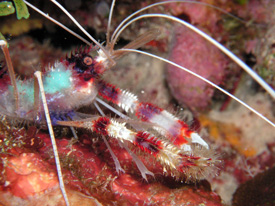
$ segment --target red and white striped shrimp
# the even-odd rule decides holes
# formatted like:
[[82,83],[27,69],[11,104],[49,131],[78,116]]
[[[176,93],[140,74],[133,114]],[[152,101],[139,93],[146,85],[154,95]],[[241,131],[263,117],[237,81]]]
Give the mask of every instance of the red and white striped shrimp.
[[[130,52],[140,53],[158,59],[188,72],[227,94],[254,112],[274,127],[273,123],[262,115],[235,97],[209,81],[177,64],[160,57],[135,49],[148,43],[157,36],[156,30],[151,30],[137,38],[121,49],[114,49],[117,40],[126,27],[139,20],[156,17],[170,20],[186,26],[198,33],[219,48],[260,82],[274,99],[274,90],[266,84],[246,65],[230,52],[217,42],[185,21],[166,14],[145,14],[133,19],[127,19],[118,26],[110,38],[111,17],[108,22],[106,45],[102,46],[84,30],[84,32],[97,46],[87,49],[80,49],[46,69],[42,76],[43,84],[39,80],[40,91],[44,90],[46,102],[40,101],[35,97],[39,89],[35,77],[28,80],[16,80],[17,89],[11,84],[12,80],[6,72],[2,71],[0,80],[1,90],[1,114],[14,118],[44,122],[47,117],[44,113],[48,107],[50,116],[54,125],[58,125],[85,128],[102,135],[103,140],[107,136],[116,140],[128,150],[126,143],[132,144],[161,163],[164,172],[177,178],[196,181],[204,177],[214,169],[219,161],[215,157],[208,143],[195,131],[191,129],[187,123],[164,109],[152,103],[140,101],[136,95],[117,87],[103,79],[103,75],[115,65],[120,58]],[[109,108],[122,119],[118,120],[108,117],[98,108],[100,115],[96,115],[83,119],[81,114],[76,111],[83,106],[93,104],[99,103]],[[135,155],[131,153],[143,178],[146,179],[146,175],[153,175]],[[124,171],[111,149],[110,145],[106,143],[115,162],[117,172]],[[99,97],[113,104],[128,114],[135,116],[130,118],[102,101]],[[69,204],[64,188],[63,194],[67,204]],[[113,13],[114,0],[109,14]],[[134,118],[146,123],[142,124],[137,122]],[[94,51],[98,53],[94,56],[90,55]],[[52,1],[58,6],[63,9],[56,1]],[[157,4],[168,4],[168,1]],[[4,41],[1,45],[6,48]],[[27,2],[28,6],[34,7]],[[18,94],[16,98],[14,93]],[[83,38],[79,37],[86,42]]]

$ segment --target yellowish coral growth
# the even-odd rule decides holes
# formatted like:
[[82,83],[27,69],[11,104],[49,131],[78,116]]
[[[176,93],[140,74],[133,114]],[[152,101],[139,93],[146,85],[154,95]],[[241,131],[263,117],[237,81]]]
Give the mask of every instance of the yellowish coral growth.
[[217,121],[212,120],[206,116],[202,114],[199,118],[201,123],[201,126],[208,129],[209,135],[212,138],[216,140],[224,140],[228,142],[240,153],[247,157],[250,157],[256,155],[256,149],[243,143],[242,138],[242,133],[240,129],[233,124],[228,123],[224,123]]

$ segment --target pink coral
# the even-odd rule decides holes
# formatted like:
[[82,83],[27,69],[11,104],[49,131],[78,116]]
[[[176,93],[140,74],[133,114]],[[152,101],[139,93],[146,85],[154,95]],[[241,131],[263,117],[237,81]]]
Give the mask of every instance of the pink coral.
[[[170,60],[180,65],[193,71],[210,80],[216,84],[220,84],[224,75],[227,63],[227,59],[222,55],[218,49],[193,32],[181,27],[177,28],[176,29],[174,46],[171,48]],[[214,91],[213,87],[193,76],[173,66],[168,66],[167,73],[167,77],[169,85],[174,96],[179,102],[193,109],[197,108],[206,109],[209,104]]]

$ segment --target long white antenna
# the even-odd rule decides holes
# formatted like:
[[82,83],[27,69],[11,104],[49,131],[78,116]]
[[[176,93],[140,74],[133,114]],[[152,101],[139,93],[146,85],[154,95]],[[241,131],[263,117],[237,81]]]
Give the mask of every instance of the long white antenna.
[[52,2],[64,12],[73,22],[87,37],[91,40],[104,52],[106,56],[109,56],[108,52],[107,52],[103,46],[88,33],[77,21],[62,5],[55,0],[49,0]]
[[207,3],[195,1],[185,0],[172,0],[170,1],[164,1],[152,4],[141,9],[133,13],[123,20],[117,27],[112,35],[111,42],[112,42],[115,37],[117,33],[124,24],[133,17],[142,12],[151,8],[165,4],[176,3],[185,3],[198,4],[200,5],[209,7],[219,11],[225,14],[242,22],[244,22],[244,21],[237,17],[229,13],[225,10]]
[[65,13],[74,23],[83,33],[99,47],[105,55],[110,61],[113,66],[115,63],[115,62],[112,58],[109,52],[107,52],[105,48],[96,40],[84,29],[70,13],[59,3],[55,0],[49,0],[51,1]]
[[192,71],[188,70],[188,69],[177,64],[164,58],[158,56],[153,54],[138,50],[130,49],[119,49],[122,51],[133,52],[142,54],[158,59],[162,61],[170,64],[181,69],[198,78],[209,84],[222,92],[238,102],[261,118],[272,126],[275,127],[275,124],[260,113],[248,105],[244,102],[228,92],[217,85],[213,83],[205,78],[199,75]]
[[92,44],[91,43],[73,31],[61,23],[51,17],[47,14],[40,10],[36,7],[31,4],[25,0],[24,0],[25,4],[26,4],[31,8],[43,16],[59,26],[70,33],[74,36],[81,40],[88,45]]
[[106,41],[107,41],[106,45],[108,46],[110,41],[110,35],[111,23],[113,12],[113,11],[115,4],[115,0],[113,0],[112,3],[110,10],[108,21],[107,30]]
[[178,18],[164,14],[145,14],[140,16],[133,19],[123,26],[118,32],[114,40],[114,42],[116,42],[118,37],[122,31],[124,31],[126,27],[127,27],[134,22],[144,18],[151,18],[156,17],[161,18],[165,18],[181,24],[187,27],[195,32],[204,38],[218,48],[235,62],[242,68],[258,83],[271,95],[274,100],[275,98],[275,92],[260,76],[249,67],[240,59],[234,54],[229,50],[221,44],[205,33],[198,29],[192,25]]

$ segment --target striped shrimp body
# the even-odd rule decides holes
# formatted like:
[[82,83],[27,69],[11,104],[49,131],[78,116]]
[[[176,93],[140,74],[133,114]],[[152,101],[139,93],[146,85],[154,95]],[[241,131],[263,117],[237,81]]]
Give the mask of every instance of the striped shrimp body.
[[[57,63],[46,72],[45,72],[43,76],[43,80],[45,88],[45,94],[48,101],[47,102],[49,108],[51,112],[59,113],[63,113],[78,108],[82,105],[92,102],[97,94],[97,90],[94,84],[90,81],[86,81],[79,86],[80,80],[82,78],[75,78],[77,72],[76,72],[72,66],[66,65],[67,61]],[[37,115],[37,111],[34,111],[34,79],[32,78],[27,80],[17,80],[17,84],[19,95],[19,108],[16,112],[15,106],[15,102],[13,94],[13,87],[7,82],[8,87],[1,88],[1,93],[2,93],[0,101],[3,108],[1,112],[8,115],[31,120],[35,120]],[[43,114],[42,110],[38,115],[40,119]],[[4,77],[0,80],[5,81]],[[75,101],[76,98],[79,101]],[[42,108],[42,105],[39,106]]]
[[[204,167],[212,165],[212,158],[195,156],[191,147],[192,143],[197,143],[209,150],[208,144],[195,132],[189,129],[188,125],[165,110],[150,103],[138,101],[136,96],[128,92],[122,90],[102,80],[101,76],[109,67],[108,59],[104,55],[102,51],[98,51],[99,55],[93,58],[89,55],[89,49],[82,51],[77,51],[69,57],[60,62],[56,62],[54,66],[49,68],[43,75],[43,79],[44,89],[48,107],[53,121],[58,120],[54,124],[82,127],[95,131],[100,134],[116,138],[120,141],[127,141],[132,143],[144,151],[154,156],[166,167],[179,177],[183,175],[185,176],[187,171],[193,171],[193,167]],[[106,117],[97,117],[90,121],[84,121],[60,122],[59,120],[66,119],[66,114],[68,119],[73,118],[74,112],[83,105],[91,104],[95,99],[98,94],[105,99],[121,107],[127,112],[135,113],[136,117],[141,120],[156,125],[153,127],[159,134],[155,136],[145,131],[140,130],[132,131],[123,124]],[[26,119],[36,119],[37,111],[34,110],[34,79],[27,80],[21,80],[17,81],[17,86],[19,94],[19,108],[17,112],[14,105],[7,102],[15,102],[13,95],[13,90],[11,85],[2,90],[1,102],[3,106],[2,113],[8,115]],[[201,175],[190,172],[187,179],[197,179]],[[141,169],[142,175],[145,179],[147,171]],[[38,113],[40,120],[43,115],[43,109]],[[7,77],[1,79],[6,81]],[[41,104],[39,108],[43,108]]]
[[[3,67],[1,71],[0,86],[1,95],[0,99],[1,107],[1,114],[12,117],[45,122],[45,117],[50,130],[51,125],[47,117],[47,107],[53,124],[74,127],[85,128],[99,134],[105,140],[105,136],[116,139],[132,156],[143,178],[147,179],[147,175],[153,175],[129,148],[128,144],[137,148],[162,164],[164,173],[175,177],[180,180],[195,181],[203,178],[210,173],[215,174],[214,170],[219,162],[216,158],[212,149],[201,137],[197,132],[190,129],[186,123],[169,112],[153,104],[140,101],[136,95],[112,85],[103,79],[103,74],[110,69],[121,57],[130,52],[136,52],[156,58],[180,68],[196,76],[222,91],[239,102],[237,98],[207,80],[168,60],[135,49],[149,42],[156,37],[156,31],[149,31],[121,49],[114,50],[114,46],[122,31],[133,22],[143,18],[159,17],[168,19],[186,25],[190,25],[177,18],[161,14],[147,14],[127,22],[131,16],[118,26],[110,39],[110,24],[107,30],[107,40],[105,48],[96,41],[78,24],[79,28],[98,46],[93,48],[89,42],[62,25],[65,29],[90,45],[89,49],[79,49],[45,70],[42,75],[43,85],[35,77],[27,80],[16,80],[14,85]],[[77,112],[78,108],[94,103],[100,114],[83,119],[81,114]],[[107,107],[120,116],[119,120],[108,117],[97,107],[98,103]],[[117,172],[124,172],[117,158],[113,153],[109,144],[105,142],[115,163]],[[134,115],[132,119],[106,103],[100,99],[110,102],[126,113]],[[25,0],[26,4],[54,22],[60,24],[30,4]],[[36,94],[40,90],[43,101],[43,94],[46,102],[39,100]],[[112,11],[115,1],[113,1],[110,14],[109,25],[111,22]],[[222,46],[211,40],[219,48],[227,52]],[[267,86],[267,90],[274,96],[274,91]],[[64,8],[55,1],[52,1],[65,12]],[[93,58],[91,53],[95,51],[98,53]],[[201,32],[200,34],[209,40],[208,36]],[[17,89],[18,98],[13,95]],[[134,118],[146,124],[137,123]],[[63,195],[66,200],[66,194],[63,188]],[[77,25],[73,17],[67,14]],[[62,182],[62,174],[58,177]],[[0,45],[5,48],[5,42]],[[269,121],[268,123],[275,125]]]

